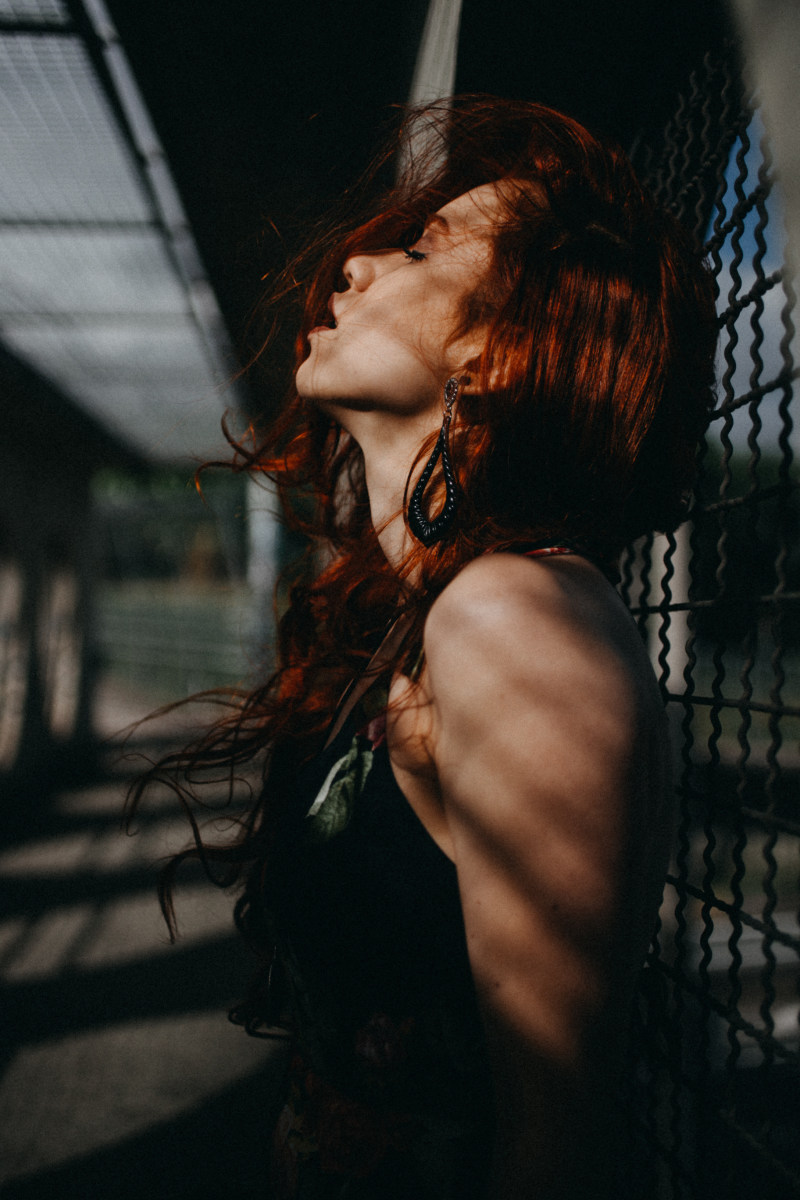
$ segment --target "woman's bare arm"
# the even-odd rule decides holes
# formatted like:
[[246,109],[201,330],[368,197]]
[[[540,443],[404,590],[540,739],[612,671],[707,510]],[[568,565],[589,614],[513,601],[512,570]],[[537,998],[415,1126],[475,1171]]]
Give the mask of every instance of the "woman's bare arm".
[[[651,834],[662,818],[658,772],[659,756],[647,750],[659,742],[657,694],[633,627],[605,581],[584,562],[542,563],[501,555],[471,563],[439,598],[426,625],[426,686],[432,702],[431,752],[439,780],[458,873],[470,958],[486,1027],[495,1086],[498,1129],[492,1197],[501,1200],[603,1195],[604,1104],[599,1094],[607,1074],[601,1050],[608,1047],[611,1011],[625,995],[625,939],[642,942],[627,949],[643,955],[642,923],[625,910],[639,896],[630,879],[630,863],[652,855],[654,867],[663,849]],[[642,812],[650,796],[654,812]]]

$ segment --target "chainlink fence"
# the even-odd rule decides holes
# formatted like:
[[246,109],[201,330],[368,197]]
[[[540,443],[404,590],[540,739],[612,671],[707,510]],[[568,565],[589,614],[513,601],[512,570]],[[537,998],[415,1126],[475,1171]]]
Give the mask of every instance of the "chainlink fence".
[[701,454],[695,502],[690,518],[674,536],[657,536],[630,548],[623,561],[622,590],[645,635],[673,723],[680,816],[675,855],[640,995],[629,1125],[641,1155],[624,1192],[636,1197],[771,1200],[800,1196],[799,980],[800,804],[800,508],[792,415],[796,377],[795,294],[787,266],[779,187],[755,98],[744,87],[737,47],[733,44],[694,73],[659,143],[639,147],[635,165],[654,191],[704,243],[717,281],[720,334],[717,404]]

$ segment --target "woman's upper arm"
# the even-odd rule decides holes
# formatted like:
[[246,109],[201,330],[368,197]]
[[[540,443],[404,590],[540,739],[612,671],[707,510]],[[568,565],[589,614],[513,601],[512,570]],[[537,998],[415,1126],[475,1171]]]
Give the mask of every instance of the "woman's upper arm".
[[486,1026],[501,1125],[511,1133],[503,1188],[510,1189],[515,1171],[533,1170],[530,1182],[547,1189],[548,1163],[557,1174],[562,1121],[591,1084],[593,1038],[614,982],[613,950],[621,923],[620,886],[629,836],[630,779],[635,705],[629,672],[613,636],[608,637],[567,573],[519,559],[500,557],[471,564],[435,604],[426,627],[427,683],[433,705],[432,751],[455,852],[470,960]]

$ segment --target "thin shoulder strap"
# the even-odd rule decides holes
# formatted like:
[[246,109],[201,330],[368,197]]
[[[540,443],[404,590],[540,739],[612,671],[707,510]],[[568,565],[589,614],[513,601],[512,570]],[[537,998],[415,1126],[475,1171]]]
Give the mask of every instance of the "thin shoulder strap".
[[326,748],[337,736],[350,714],[361,699],[384,673],[387,667],[392,661],[395,653],[408,631],[410,623],[408,617],[400,616],[392,624],[362,674],[356,677],[345,690],[337,706],[325,743]]
[[524,556],[531,557],[543,557],[553,555],[570,555],[579,553],[573,547],[566,545],[555,545],[553,546],[539,547],[523,552]]
[[566,544],[562,545],[541,546],[523,552],[524,556],[533,557],[543,557],[551,555],[573,555],[584,559],[598,568],[613,588],[619,583],[619,572],[613,562],[603,561],[591,555],[581,548]]

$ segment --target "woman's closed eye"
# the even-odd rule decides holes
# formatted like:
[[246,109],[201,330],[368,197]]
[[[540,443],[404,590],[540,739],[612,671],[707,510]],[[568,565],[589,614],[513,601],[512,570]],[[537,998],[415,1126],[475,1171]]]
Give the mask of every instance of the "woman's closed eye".
[[412,248],[403,247],[403,252],[408,260],[416,262],[425,260],[427,256],[426,254]]

